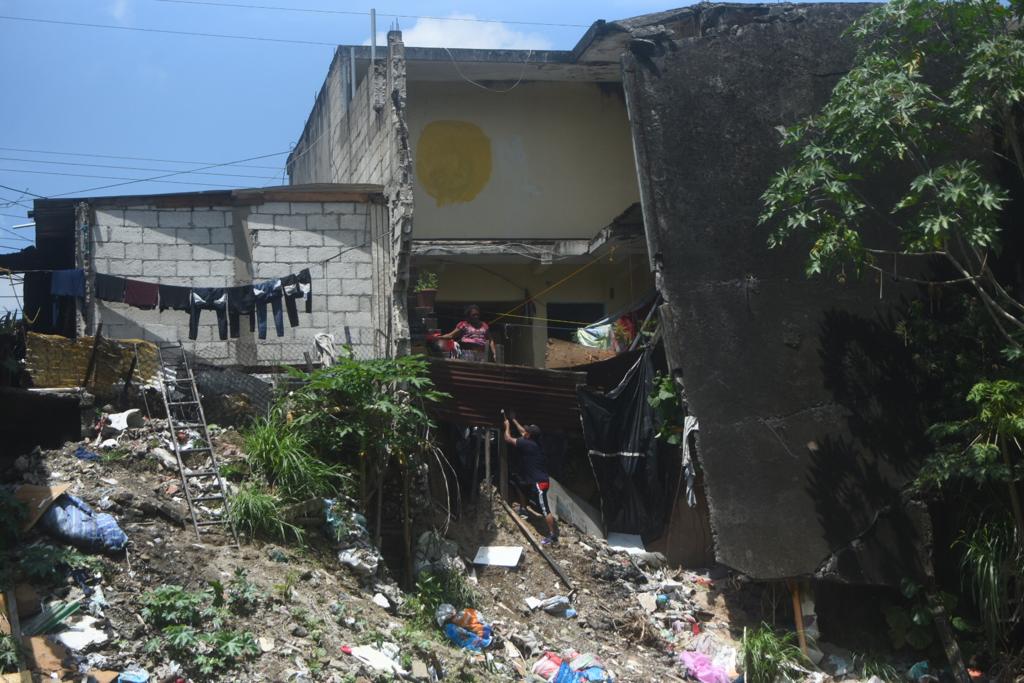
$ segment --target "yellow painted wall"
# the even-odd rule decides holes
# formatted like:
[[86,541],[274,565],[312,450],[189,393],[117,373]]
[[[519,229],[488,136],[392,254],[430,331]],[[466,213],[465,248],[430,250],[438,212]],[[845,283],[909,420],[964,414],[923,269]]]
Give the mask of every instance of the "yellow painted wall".
[[622,96],[591,83],[538,82],[521,84],[507,93],[488,92],[462,81],[458,82],[409,82],[408,87],[408,115],[416,172],[414,238],[589,238],[639,198],[627,117]]
[[[439,278],[437,302],[505,301],[520,302],[527,288],[536,297],[535,320],[530,328],[516,328],[521,339],[529,338],[531,346],[526,350],[521,342],[510,362],[540,366],[544,364],[547,335],[546,308],[547,303],[604,303],[608,314],[630,305],[647,293],[653,291],[654,279],[648,269],[646,256],[633,255],[602,259],[549,291],[536,295],[570,275],[584,264],[580,263],[545,266],[524,264],[484,264],[480,267],[458,262],[417,261],[416,268],[437,271]],[[507,318],[506,321],[518,324],[532,324],[520,318]],[[489,311],[483,314],[484,320],[491,321],[495,316]]]

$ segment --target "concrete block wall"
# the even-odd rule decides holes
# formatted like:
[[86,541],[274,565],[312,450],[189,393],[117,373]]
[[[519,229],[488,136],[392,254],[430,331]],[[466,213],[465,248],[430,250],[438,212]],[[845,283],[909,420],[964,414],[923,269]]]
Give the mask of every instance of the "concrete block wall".
[[267,340],[260,340],[249,331],[247,318],[242,316],[240,338],[220,341],[214,311],[202,311],[196,341],[188,340],[189,314],[181,311],[142,310],[123,304],[99,301],[93,303],[93,322],[103,322],[103,335],[112,338],[139,338],[155,341],[182,341],[186,348],[206,360],[219,364],[266,365],[280,362],[303,363],[303,352],[313,352],[313,335],[323,332],[334,334],[337,345],[351,342],[357,357],[371,357],[376,340],[372,318],[374,291],[370,233],[371,214],[387,213],[384,206],[370,203],[295,201],[221,207],[158,208],[152,205],[102,206],[94,207],[91,235],[93,271],[151,282],[192,287],[226,287],[274,279],[309,267],[313,280],[312,313],[305,313],[305,300],[298,300],[300,326],[291,328],[285,314],[285,335],[277,338],[269,305]]

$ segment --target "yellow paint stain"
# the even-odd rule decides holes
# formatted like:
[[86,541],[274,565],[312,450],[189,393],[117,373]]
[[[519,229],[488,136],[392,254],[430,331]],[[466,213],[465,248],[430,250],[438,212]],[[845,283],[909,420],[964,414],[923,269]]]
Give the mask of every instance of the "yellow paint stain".
[[453,120],[438,120],[427,124],[420,135],[416,152],[416,174],[421,185],[428,195],[435,199],[438,206],[472,201],[482,190],[490,179],[492,167],[491,143],[480,127],[470,122]]

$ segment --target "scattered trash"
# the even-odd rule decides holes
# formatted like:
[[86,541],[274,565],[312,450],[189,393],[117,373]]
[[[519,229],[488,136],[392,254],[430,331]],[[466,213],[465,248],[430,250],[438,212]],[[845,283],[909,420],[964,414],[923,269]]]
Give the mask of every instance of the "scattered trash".
[[460,573],[465,573],[466,569],[458,553],[458,545],[453,541],[446,539],[436,531],[429,530],[420,535],[416,547],[413,569],[414,573],[417,577],[425,571],[436,573],[446,571],[456,571]]
[[657,599],[654,594],[646,593],[639,593],[636,597],[641,607],[648,613],[654,613],[657,609]]
[[87,449],[81,444],[74,452],[75,457],[81,460],[92,461],[99,460],[100,456],[96,453]]
[[513,567],[518,566],[523,550],[523,546],[481,546],[474,557],[473,564],[482,565]]
[[129,428],[139,428],[144,426],[144,420],[139,409],[131,409],[120,413],[115,413],[107,415],[108,424],[111,429],[121,432]]
[[460,647],[478,652],[490,646],[492,639],[492,633],[491,626],[483,621],[476,609],[466,608],[459,614],[451,604],[441,604],[435,612],[435,620],[442,629],[449,640]]
[[150,677],[148,672],[140,667],[134,666],[120,673],[116,683],[147,683]]
[[87,605],[87,611],[95,617],[101,618],[105,617],[103,609],[110,605],[105,598],[103,591],[102,586],[96,586],[93,590]]
[[570,606],[570,601],[568,597],[561,595],[556,595],[541,602],[540,607],[546,612],[550,614],[560,614],[566,611]]
[[117,552],[124,549],[129,539],[111,515],[106,513],[97,513],[81,499],[68,493],[63,493],[42,516],[42,526],[52,535],[83,550],[92,551]]
[[110,438],[105,440],[98,444],[98,447],[103,450],[110,450],[117,447],[119,444],[116,438]]
[[381,593],[375,593],[372,598],[372,602],[382,608],[388,611],[391,607],[391,604],[387,598]]
[[56,635],[56,639],[65,646],[74,651],[84,650],[92,645],[105,643],[109,638],[105,631],[94,627],[100,621],[93,616],[84,615],[72,621],[67,621],[68,629]]
[[376,574],[379,564],[379,560],[375,553],[367,550],[355,549],[349,549],[338,552],[338,558],[340,563],[350,568],[358,573],[370,576]]
[[159,447],[155,447],[148,452],[156,458],[162,467],[169,470],[178,470],[177,460],[173,454],[164,448]]
[[643,543],[640,535],[628,534],[614,532],[608,534],[607,540],[609,548],[614,551],[634,554],[645,553],[646,549]]
[[271,637],[261,637],[257,639],[258,645],[262,653],[267,653],[273,651],[275,647],[275,640]]
[[40,613],[31,619],[27,620],[21,624],[22,633],[27,636],[35,636],[52,632],[62,625],[64,621],[79,610],[81,602],[75,601],[65,603],[55,602],[44,606]]
[[407,672],[390,656],[372,646],[365,646],[351,647],[345,646],[342,650],[351,655],[361,662],[377,671],[393,674],[399,676],[407,676]]
[[715,665],[710,657],[704,653],[691,651],[684,651],[679,656],[679,661],[687,670],[689,675],[702,683],[730,683],[730,679],[726,671]]

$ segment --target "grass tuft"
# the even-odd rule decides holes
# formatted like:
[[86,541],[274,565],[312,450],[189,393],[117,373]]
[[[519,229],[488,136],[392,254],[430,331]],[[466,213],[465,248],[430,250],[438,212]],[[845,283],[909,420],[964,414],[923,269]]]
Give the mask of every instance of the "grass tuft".
[[774,683],[778,681],[796,681],[802,678],[802,672],[794,669],[795,665],[802,667],[809,664],[797,645],[794,642],[796,636],[792,633],[777,634],[768,624],[762,624],[759,628],[752,630],[744,629],[742,646],[744,678],[747,683]]
[[273,417],[257,419],[245,433],[245,447],[252,472],[262,477],[281,499],[288,502],[300,501],[315,498],[331,497],[344,487],[347,479],[346,471],[340,466],[328,464],[311,453],[313,449],[307,436],[299,430],[290,428],[283,420]]
[[231,500],[229,512],[233,524],[239,532],[251,538],[258,537],[278,539],[285,541],[291,539],[301,542],[303,535],[303,530],[284,519],[281,514],[281,502],[277,496],[265,489],[255,485],[246,485],[241,488]]

